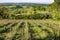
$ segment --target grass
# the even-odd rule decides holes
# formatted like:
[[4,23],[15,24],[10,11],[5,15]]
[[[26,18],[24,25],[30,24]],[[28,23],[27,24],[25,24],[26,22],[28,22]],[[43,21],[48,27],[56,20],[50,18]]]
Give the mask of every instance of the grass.
[[[60,36],[59,32],[60,33],[60,22],[49,19],[48,20],[27,20],[27,19],[26,20],[23,20],[23,19],[22,20],[9,20],[8,22],[6,19],[5,21],[3,20],[2,21],[0,20],[1,22],[0,23],[1,24],[0,27],[2,27],[0,29],[1,32],[0,32],[0,40],[4,39],[3,40],[28,40],[28,39],[31,39],[31,40],[55,40],[55,39],[58,40]],[[4,22],[6,22],[6,24]],[[14,25],[12,26],[12,25]],[[2,31],[3,30],[3,32]],[[9,31],[7,32],[7,31]],[[4,21],[4,22],[3,21]],[[2,24],[1,23],[2,23]],[[10,23],[10,24],[9,23]],[[6,30],[6,31],[5,30]]]

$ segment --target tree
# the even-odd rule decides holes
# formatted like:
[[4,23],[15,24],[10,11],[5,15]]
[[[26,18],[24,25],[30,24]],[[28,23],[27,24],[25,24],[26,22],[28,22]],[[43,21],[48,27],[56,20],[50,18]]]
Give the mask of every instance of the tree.
[[0,6],[0,17],[2,17],[4,13],[4,7],[2,6]]
[[6,14],[5,7],[0,5],[0,17],[1,19],[6,18],[7,18],[8,14],[7,12]]
[[60,0],[55,0],[56,6],[58,11],[59,8],[60,2]]

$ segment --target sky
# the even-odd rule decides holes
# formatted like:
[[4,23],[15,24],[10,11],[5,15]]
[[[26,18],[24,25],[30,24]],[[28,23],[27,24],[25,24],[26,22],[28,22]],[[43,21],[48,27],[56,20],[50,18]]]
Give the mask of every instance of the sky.
[[24,2],[25,3],[26,2],[27,3],[31,2],[29,3],[37,3],[46,4],[50,4],[54,2],[54,0],[0,0],[0,3],[4,3],[9,2],[7,3],[11,2],[16,3],[20,3]]

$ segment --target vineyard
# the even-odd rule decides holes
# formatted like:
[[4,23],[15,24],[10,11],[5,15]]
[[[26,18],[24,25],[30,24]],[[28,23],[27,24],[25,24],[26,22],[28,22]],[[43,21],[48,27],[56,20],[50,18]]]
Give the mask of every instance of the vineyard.
[[49,4],[43,4],[45,5],[41,4],[29,3],[0,3],[0,40],[59,40],[60,38],[60,0],[55,0],[55,2],[51,4],[47,5]]
[[59,40],[60,36],[60,23],[52,20],[0,20],[0,40]]

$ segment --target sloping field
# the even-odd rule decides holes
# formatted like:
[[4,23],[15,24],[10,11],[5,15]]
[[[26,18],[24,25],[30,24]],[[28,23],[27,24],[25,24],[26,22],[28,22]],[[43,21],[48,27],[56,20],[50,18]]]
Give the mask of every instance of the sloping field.
[[0,20],[0,40],[59,40],[60,36],[60,22],[55,21],[51,20]]

